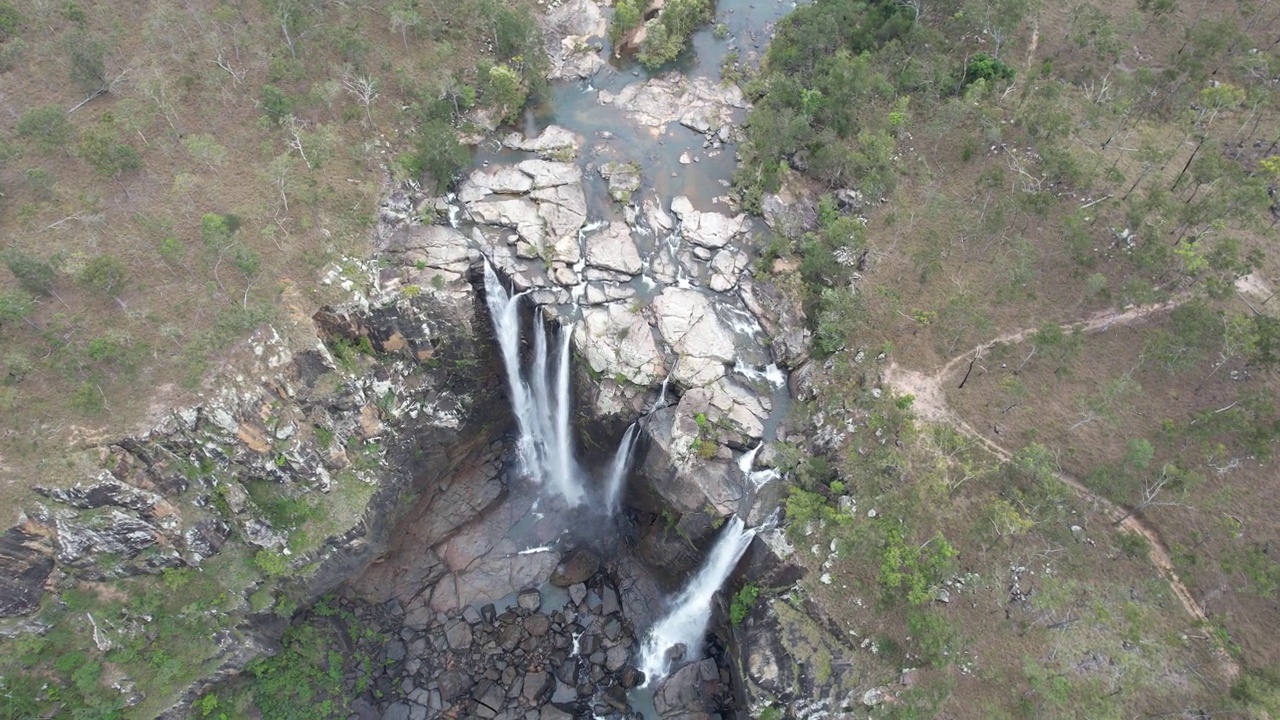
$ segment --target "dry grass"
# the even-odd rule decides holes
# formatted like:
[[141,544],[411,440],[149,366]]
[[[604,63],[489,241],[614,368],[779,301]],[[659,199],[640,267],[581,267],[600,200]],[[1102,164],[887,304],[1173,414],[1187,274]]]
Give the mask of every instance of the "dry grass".
[[[1214,371],[1214,358],[1207,358],[1186,370],[1173,374],[1142,355],[1151,334],[1167,323],[1167,319],[1090,336],[1077,357],[1064,364],[1031,360],[1017,373],[1013,372],[1029,349],[1025,344],[989,355],[962,390],[949,389],[949,403],[975,427],[1009,447],[1035,440],[1055,449],[1064,471],[1084,479],[1097,468],[1120,463],[1129,439],[1150,439],[1157,450],[1151,471],[1174,461],[1194,471],[1196,478],[1184,490],[1167,492],[1141,514],[1158,529],[1171,550],[1178,571],[1208,615],[1227,628],[1248,664],[1266,666],[1280,659],[1274,644],[1265,640],[1280,621],[1280,608],[1265,599],[1242,572],[1225,572],[1223,564],[1238,561],[1242,552],[1280,541],[1280,530],[1272,520],[1280,510],[1268,486],[1275,469],[1235,447],[1190,442],[1165,429],[1166,422],[1185,427],[1194,412],[1228,407],[1243,391],[1274,392],[1274,379],[1232,363]],[[1093,482],[1094,487],[1114,501],[1134,507],[1142,502],[1142,486],[1132,482],[1121,487]],[[1133,385],[1101,414],[1087,409],[1090,398],[1098,398],[1121,377],[1129,377]]]
[[[319,269],[347,254],[362,257],[391,160],[408,147],[415,124],[412,93],[473,71],[476,61],[489,52],[475,3],[421,3],[423,22],[414,32],[393,32],[387,10],[333,4],[307,17],[295,31],[293,53],[263,2],[54,3],[46,0],[21,6],[27,20],[19,36],[3,46],[15,59],[0,77],[0,134],[14,151],[0,169],[5,191],[0,217],[3,248],[57,262],[58,278],[25,321],[1,327],[0,406],[0,503],[13,504],[29,483],[56,481],[68,472],[61,459],[70,452],[143,428],[157,409],[194,402],[202,380],[219,356],[256,324],[268,320],[309,334],[309,311],[339,297],[316,281]],[[86,95],[69,80],[69,43],[85,44],[83,37],[103,43],[109,91],[69,115],[73,139],[46,154],[15,132],[18,120],[33,107],[72,108]],[[142,167],[114,179],[102,176],[80,157],[77,137],[106,125],[141,157]],[[233,214],[241,222],[233,243],[258,259],[249,274],[237,268],[234,248],[209,250],[201,238],[201,218],[207,213]],[[263,86],[271,84],[291,98],[308,157],[305,162],[288,129],[263,112]],[[125,270],[123,281],[104,293],[76,280],[87,263],[105,256],[120,260]],[[373,77],[380,89],[367,114],[343,82],[358,77]],[[0,270],[0,292],[27,293],[7,270]]]
[[[858,285],[864,310],[853,350],[891,346],[895,363],[927,374],[1000,334],[1063,323],[1130,304],[1203,291],[1203,279],[1188,280],[1173,255],[1154,263],[1115,237],[1132,222],[1133,201],[1154,190],[1172,191],[1159,228],[1138,240],[1172,253],[1190,245],[1172,214],[1205,197],[1226,198],[1230,182],[1174,182],[1194,153],[1201,132],[1211,137],[1197,154],[1253,174],[1280,127],[1270,85],[1248,75],[1242,64],[1254,56],[1240,44],[1214,79],[1254,88],[1261,100],[1200,114],[1185,105],[1143,114],[1125,112],[1125,103],[1141,101],[1140,75],[1173,67],[1187,27],[1249,23],[1232,5],[1185,3],[1159,27],[1136,23],[1137,3],[1117,2],[1103,8],[1117,34],[1115,59],[1099,60],[1094,46],[1079,47],[1071,34],[1075,4],[1043,4],[1001,54],[1019,69],[1016,87],[994,98],[955,99],[914,116],[898,146],[901,171],[895,193],[869,216],[870,268]],[[964,653],[927,676],[947,699],[937,713],[950,717],[1102,716],[1085,702],[1118,691],[1116,704],[1124,717],[1221,706],[1230,678],[1219,674],[1212,629],[1195,625],[1158,571],[1098,509],[1072,499],[1069,522],[1039,525],[1013,542],[980,541],[986,510],[995,499],[1013,497],[986,457],[987,470],[941,497],[915,488],[917,504],[901,515],[914,527],[942,531],[961,552],[960,565],[982,577],[941,610],[963,637]],[[1082,479],[1121,458],[1129,439],[1147,438],[1157,447],[1153,469],[1176,459],[1199,476],[1184,493],[1169,491],[1141,513],[1170,548],[1178,574],[1248,667],[1266,667],[1280,661],[1274,638],[1280,609],[1238,566],[1247,553],[1280,541],[1270,489],[1274,465],[1243,456],[1227,435],[1202,446],[1166,429],[1166,420],[1184,428],[1193,412],[1225,407],[1249,391],[1277,396],[1273,373],[1247,372],[1237,356],[1216,369],[1218,348],[1210,348],[1188,369],[1170,372],[1142,351],[1170,321],[1164,318],[1088,336],[1078,354],[1061,360],[1035,355],[1020,370],[1030,343],[988,351],[963,390],[947,385],[949,408],[979,432],[1011,451],[1037,441],[1052,449],[1063,471]],[[900,608],[871,607],[877,570],[864,554],[843,558],[829,568],[834,584],[822,585],[817,570],[805,586],[843,629],[901,639],[906,619]],[[1205,238],[1238,237],[1245,251],[1256,248],[1269,254],[1255,272],[1270,288],[1280,287],[1271,217],[1258,206],[1248,217],[1224,220]],[[954,462],[942,449],[917,442],[901,449],[904,481],[924,489],[937,482],[934,465]],[[1077,169],[1066,183],[1045,176],[1050,148],[1063,149]],[[1141,486],[1094,486],[1095,491],[1123,505],[1141,503]],[[1033,133],[1031,121],[1053,110],[1068,121],[1050,140]],[[1037,570],[1019,580],[1028,602],[1010,602],[1011,566]],[[1231,315],[1252,312],[1239,296],[1214,302]],[[864,514],[884,489],[853,488]],[[1053,699],[1053,677],[1069,680],[1073,700]],[[1115,395],[1098,418],[1080,422],[1107,392]],[[1089,543],[1071,536],[1069,524],[1080,524]],[[844,407],[863,389],[847,384]],[[819,400],[830,417],[842,403]],[[1052,75],[1038,74],[1051,59]]]

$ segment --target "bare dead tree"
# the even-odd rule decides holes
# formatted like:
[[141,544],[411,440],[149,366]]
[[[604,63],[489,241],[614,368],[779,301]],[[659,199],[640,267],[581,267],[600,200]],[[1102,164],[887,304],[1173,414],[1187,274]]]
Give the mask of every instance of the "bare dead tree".
[[247,69],[236,69],[229,60],[224,57],[224,52],[219,50],[216,58],[210,61],[231,75],[233,82],[233,86],[238,87],[243,83],[247,74]]
[[364,109],[369,127],[373,126],[371,115],[371,103],[379,96],[376,80],[369,76],[349,75],[343,79],[343,85],[349,94],[353,95]]
[[312,164],[305,154],[305,149],[302,134],[304,126],[295,116],[291,115],[287,119],[286,125],[290,135],[290,147],[298,152],[309,170],[314,169]]
[[1159,476],[1149,479],[1144,485],[1140,502],[1127,510],[1124,515],[1114,521],[1113,525],[1118,526],[1133,515],[1153,506],[1165,506],[1178,505],[1179,503],[1168,501],[1163,501],[1159,499],[1169,482],[1173,479],[1171,471],[1172,465],[1167,463],[1163,467]]

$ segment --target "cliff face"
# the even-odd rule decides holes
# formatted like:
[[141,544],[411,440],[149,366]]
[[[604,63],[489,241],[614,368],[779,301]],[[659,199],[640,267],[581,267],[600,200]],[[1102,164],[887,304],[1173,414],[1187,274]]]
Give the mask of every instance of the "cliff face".
[[[455,488],[474,480],[475,462],[505,430],[508,416],[488,342],[488,322],[464,259],[462,271],[450,286],[414,294],[381,292],[376,271],[334,279],[351,285],[356,294],[349,306],[315,313],[312,343],[284,338],[271,327],[261,329],[235,350],[199,405],[172,410],[150,430],[95,448],[99,469],[67,478],[64,485],[36,488],[15,526],[0,534],[0,612],[8,634],[44,628],[40,607],[52,608],[63,590],[138,576],[186,577],[207,568],[218,576],[207,599],[192,589],[191,603],[216,606],[204,619],[214,643],[187,651],[205,654],[203,685],[271,648],[281,629],[266,611],[287,612],[350,578],[386,549],[409,496],[420,513],[447,516],[458,525],[481,513],[502,489],[494,471],[471,497],[459,502]],[[100,650],[127,643],[161,643],[147,624],[123,621],[104,602],[92,633]],[[163,707],[158,695],[182,689],[127,677],[128,702]]]

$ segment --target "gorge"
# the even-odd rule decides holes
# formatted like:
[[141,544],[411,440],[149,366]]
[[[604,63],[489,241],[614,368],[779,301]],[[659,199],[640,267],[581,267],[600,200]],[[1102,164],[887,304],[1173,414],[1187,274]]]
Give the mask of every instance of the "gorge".
[[[1277,439],[1274,264],[1264,253],[1280,216],[1275,87],[1261,5],[1124,1],[1108,7],[986,2],[662,0],[399,0],[370,4],[305,0],[28,4],[0,0],[0,81],[13,123],[0,129],[0,338],[0,504],[12,509],[0,539],[0,719],[387,720],[828,720],[846,717],[1272,717],[1280,710],[1275,590],[1280,585],[1267,459]],[[31,81],[97,47],[122,75],[85,100]],[[614,51],[638,43],[647,62],[670,56],[695,26],[684,53],[654,70]],[[1242,39],[1204,51],[1235,20]]]

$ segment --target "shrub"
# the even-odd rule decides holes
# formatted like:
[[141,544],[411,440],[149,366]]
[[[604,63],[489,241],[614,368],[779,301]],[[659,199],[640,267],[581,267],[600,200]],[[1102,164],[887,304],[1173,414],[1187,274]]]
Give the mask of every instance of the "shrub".
[[750,613],[756,602],[760,591],[758,587],[752,584],[747,584],[736,593],[731,602],[729,614],[731,623],[735,625],[741,624]]
[[918,546],[906,538],[900,528],[892,527],[887,531],[882,551],[879,581],[886,590],[903,590],[910,605],[922,605],[932,600],[935,587],[952,572],[954,559],[958,553],[940,533],[923,545]]
[[278,578],[288,575],[290,571],[288,558],[280,552],[266,549],[261,549],[254,555],[254,565],[269,578]]
[[201,218],[200,232],[202,241],[207,249],[214,250],[222,248],[229,242],[238,225],[232,216],[216,213],[206,213]]
[[950,656],[954,653],[955,631],[945,616],[938,612],[929,610],[913,611],[908,618],[907,627],[919,651],[919,657],[930,665],[936,667],[944,666],[950,662]]
[[102,175],[106,177],[116,178],[125,173],[141,169],[143,163],[140,154],[130,146],[120,141],[115,127],[109,119],[105,119],[102,123],[86,131],[79,146],[78,155]]
[[7,0],[0,0],[0,42],[3,42],[17,34],[26,18]]
[[104,92],[108,87],[105,63],[106,46],[100,39],[88,37],[80,32],[67,37],[67,46],[70,60],[69,77],[85,94]]
[[105,401],[99,388],[93,383],[86,382],[80,384],[72,394],[71,401],[73,407],[86,414],[97,414],[105,410]]
[[1009,82],[1015,77],[1015,71],[998,58],[991,57],[985,53],[977,53],[970,58],[963,71],[962,89],[980,80],[985,82],[989,85],[999,82]]
[[15,292],[0,293],[0,328],[21,322],[25,318],[30,315],[34,308],[34,304],[28,297]]

